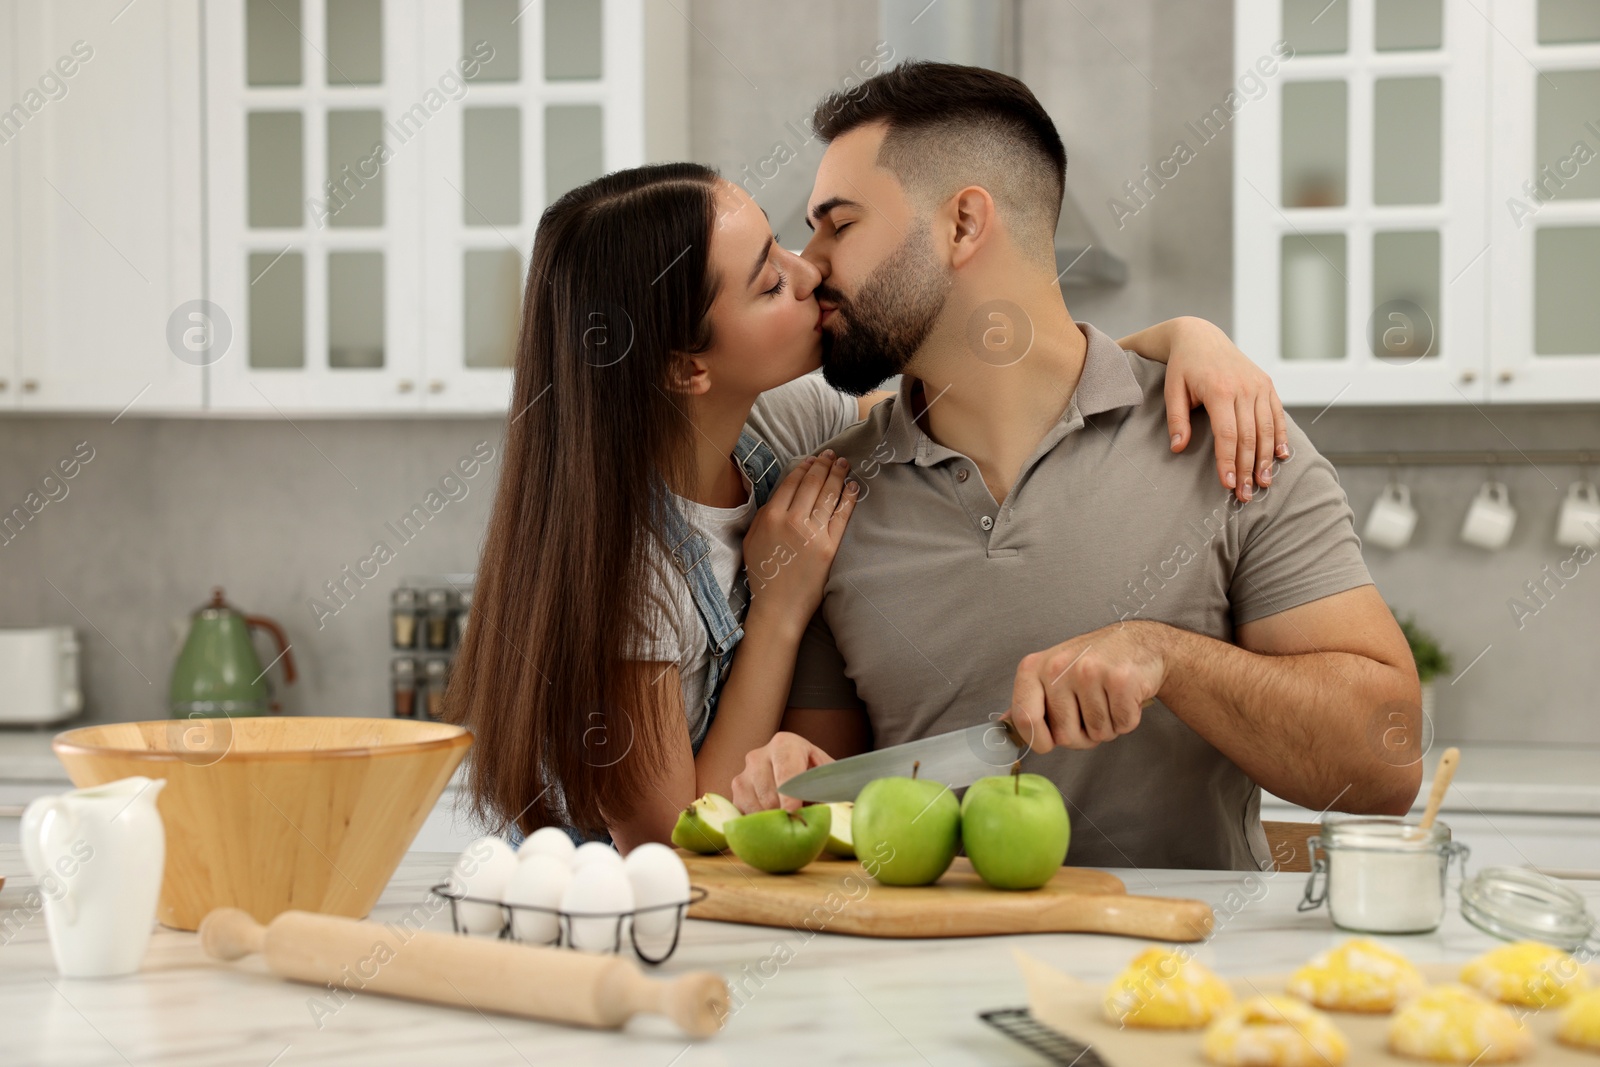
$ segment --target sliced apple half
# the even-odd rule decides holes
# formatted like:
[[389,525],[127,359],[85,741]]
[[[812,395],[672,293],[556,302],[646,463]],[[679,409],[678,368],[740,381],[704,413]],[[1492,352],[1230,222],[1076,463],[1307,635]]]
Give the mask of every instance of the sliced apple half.
[[681,812],[670,837],[674,845],[699,854],[713,854],[725,851],[728,847],[725,831],[727,821],[742,815],[736,806],[724,796],[709,791]]
[[855,858],[855,853],[851,831],[851,825],[853,802],[849,801],[831,802],[827,806],[832,810],[830,831],[823,850],[831,856],[846,858]]

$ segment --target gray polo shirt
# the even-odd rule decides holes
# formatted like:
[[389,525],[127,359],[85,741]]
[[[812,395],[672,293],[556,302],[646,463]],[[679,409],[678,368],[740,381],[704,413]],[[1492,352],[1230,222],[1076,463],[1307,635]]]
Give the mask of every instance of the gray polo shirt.
[[[997,719],[1009,706],[1017,664],[1024,655],[1127,618],[1154,620],[1228,642],[1241,624],[1371,582],[1337,474],[1294,423],[1289,424],[1290,459],[1278,463],[1273,484],[1240,506],[1216,479],[1209,421],[1197,410],[1187,451],[1171,454],[1163,391],[1165,366],[1124,351],[1108,335],[1080,322],[1088,341],[1083,374],[1064,412],[1025,464],[1007,500],[997,505],[971,459],[930,439],[911,415],[912,377],[866,419],[828,443],[852,464],[865,490],[840,545],[820,608],[802,644],[789,702],[793,707],[866,708],[878,748]],[[1259,817],[1259,786],[1160,702],[1146,709],[1137,730],[1088,751],[1059,750],[1025,757],[1025,769],[1051,777],[1067,800],[1074,827],[1068,861],[1087,866],[1256,869],[1270,859]]]

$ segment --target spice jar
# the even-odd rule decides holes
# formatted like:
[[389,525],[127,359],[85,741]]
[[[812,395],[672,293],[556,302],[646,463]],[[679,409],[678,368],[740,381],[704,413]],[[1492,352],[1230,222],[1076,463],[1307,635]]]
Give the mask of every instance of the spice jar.
[[454,615],[454,632],[453,647],[460,648],[465,637],[466,629],[471,609],[473,594],[471,589],[458,592],[458,610]]
[[392,645],[396,648],[415,648],[417,632],[417,603],[415,590],[404,588],[396,588],[391,595]]
[[443,659],[430,659],[425,664],[426,688],[426,710],[429,717],[436,720],[441,719],[444,711],[444,698],[447,679],[447,661]]
[[1529,939],[1547,943],[1571,952],[1582,947],[1596,928],[1596,921],[1588,912],[1584,896],[1536,871],[1520,868],[1498,867],[1485,869],[1463,884],[1461,891],[1461,914],[1473,925],[1493,935],[1509,940]]
[[426,645],[429,650],[443,650],[449,648],[450,622],[450,590],[443,588],[437,588],[426,591]]
[[1469,848],[1451,841],[1450,827],[1440,821],[1426,829],[1399,816],[1330,816],[1325,819],[1319,836],[1312,839],[1313,867],[1299,911],[1314,909],[1326,900],[1335,927],[1362,933],[1424,933],[1437,929],[1444,916],[1446,875],[1451,858],[1457,856],[1463,872]]
[[414,719],[417,715],[416,699],[417,695],[416,674],[416,661],[407,655],[393,658],[391,666],[393,699],[393,714],[397,717]]

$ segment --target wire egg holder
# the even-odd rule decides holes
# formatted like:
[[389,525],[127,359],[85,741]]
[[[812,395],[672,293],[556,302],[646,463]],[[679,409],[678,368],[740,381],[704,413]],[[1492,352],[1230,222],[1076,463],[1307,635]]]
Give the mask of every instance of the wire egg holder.
[[[600,951],[605,954],[621,954],[624,923],[628,928],[628,939],[636,956],[645,963],[657,965],[671,957],[677,948],[687,909],[708,897],[708,889],[691,885],[689,898],[681,902],[660,904],[618,912],[568,912],[555,908],[531,905],[511,904],[496,900],[470,896],[452,889],[448,880],[429,887],[431,893],[450,902],[451,922],[454,933],[462,935],[470,934],[457,912],[460,902],[496,907],[502,915],[502,925],[495,939],[527,944],[515,934],[515,913],[520,912],[555,917],[557,934],[554,940],[536,943],[544,946],[573,948],[572,921],[614,920],[616,925],[611,947]],[[640,945],[634,917],[667,910],[674,913],[671,942],[660,957],[652,957]]]

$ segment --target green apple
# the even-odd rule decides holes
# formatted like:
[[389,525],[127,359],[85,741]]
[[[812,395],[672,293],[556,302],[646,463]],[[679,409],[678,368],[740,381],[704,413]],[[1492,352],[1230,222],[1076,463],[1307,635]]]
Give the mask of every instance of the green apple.
[[738,858],[756,869],[775,874],[789,873],[804,867],[819,856],[827,840],[831,824],[831,809],[826,805],[808,805],[794,813],[778,808],[740,816],[728,821],[724,828],[728,844]]
[[831,828],[823,849],[830,855],[843,858],[854,858],[855,854],[852,838],[852,813],[853,803],[849,801],[832,802],[827,805],[831,810]]
[[1014,765],[1011,774],[981,778],[969,787],[961,803],[961,835],[967,857],[984,882],[997,889],[1016,890],[1037,888],[1048,882],[1061,867],[1068,849],[1070,834],[1069,816],[1061,794],[1052,781],[1042,775],[1020,773],[1020,765]]
[[727,849],[728,843],[725,834],[725,823],[741,814],[730,800],[716,793],[708,792],[694,802],[680,814],[671,835],[673,845],[701,854],[714,854]]
[[960,843],[960,805],[946,784],[916,778],[916,764],[911,777],[890,777],[872,780],[859,792],[854,805],[851,829],[854,849],[869,873],[882,884],[907,886],[926,885],[934,882],[948,869]]

